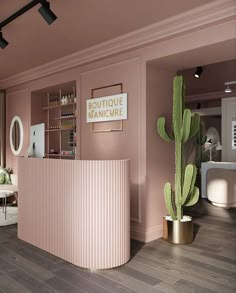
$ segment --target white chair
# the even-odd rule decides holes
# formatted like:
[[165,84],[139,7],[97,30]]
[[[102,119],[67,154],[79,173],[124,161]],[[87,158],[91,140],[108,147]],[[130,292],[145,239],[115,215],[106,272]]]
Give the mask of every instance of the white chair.
[[12,184],[1,184],[0,187],[0,198],[3,199],[4,199],[3,207],[3,211],[5,214],[5,218],[6,220],[7,204],[7,197],[11,196],[15,194],[17,195],[18,189],[17,175],[13,174],[11,174],[11,180]]

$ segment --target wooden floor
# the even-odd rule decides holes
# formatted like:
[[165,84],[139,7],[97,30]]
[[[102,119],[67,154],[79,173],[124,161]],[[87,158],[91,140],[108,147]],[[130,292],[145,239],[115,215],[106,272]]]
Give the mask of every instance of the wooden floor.
[[58,292],[74,293],[79,292],[98,293],[115,292],[168,293],[186,293],[190,292],[205,293],[211,292],[236,293],[236,209],[227,210],[216,208],[205,202],[200,202],[193,212],[189,209],[188,213],[194,213],[196,233],[195,239],[192,244],[184,246],[171,245],[160,239],[144,245],[133,240],[132,244],[132,257],[129,263],[116,269],[92,272],[74,266],[26,243],[17,239],[16,226],[0,227],[0,292],[11,293],[20,293],[31,292],[35,293]]

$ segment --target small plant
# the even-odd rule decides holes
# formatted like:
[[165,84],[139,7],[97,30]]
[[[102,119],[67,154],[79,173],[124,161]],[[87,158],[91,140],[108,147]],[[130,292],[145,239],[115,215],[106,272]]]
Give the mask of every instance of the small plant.
[[173,103],[172,134],[168,134],[165,127],[165,118],[163,117],[159,118],[157,122],[157,130],[162,139],[168,142],[175,141],[175,190],[173,190],[169,182],[165,183],[164,192],[165,200],[167,208],[172,220],[181,220],[183,216],[183,206],[191,206],[198,202],[199,196],[199,190],[195,185],[197,170],[196,166],[190,163],[186,166],[184,172],[183,159],[183,144],[187,142],[189,138],[194,137],[198,131],[200,122],[200,117],[197,113],[192,114],[190,109],[184,109],[184,101],[185,85],[183,76],[177,76],[174,78],[173,89]]

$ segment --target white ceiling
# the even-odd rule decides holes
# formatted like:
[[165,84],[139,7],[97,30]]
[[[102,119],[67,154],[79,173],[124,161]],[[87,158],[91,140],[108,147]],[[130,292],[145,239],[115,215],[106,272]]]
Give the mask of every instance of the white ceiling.
[[[3,29],[4,38],[10,43],[4,50],[0,49],[0,80],[21,72],[76,52],[108,40],[151,24],[183,12],[201,5],[212,2],[214,0],[117,0],[50,0],[51,8],[59,18],[49,27],[38,12],[39,5],[18,18]],[[30,0],[0,0],[0,22],[30,2]]]

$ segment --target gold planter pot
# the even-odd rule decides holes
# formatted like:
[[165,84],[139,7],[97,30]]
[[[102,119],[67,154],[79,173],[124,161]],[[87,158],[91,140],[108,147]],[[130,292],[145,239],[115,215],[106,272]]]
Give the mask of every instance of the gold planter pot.
[[181,221],[183,222],[176,220],[175,221],[167,220],[164,216],[163,221],[163,239],[167,241],[174,244],[187,244],[192,242],[193,240],[193,222],[191,217],[188,217],[191,219],[188,221]]

